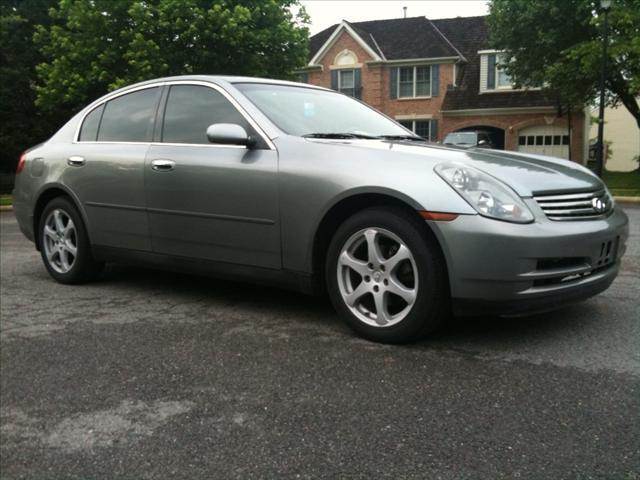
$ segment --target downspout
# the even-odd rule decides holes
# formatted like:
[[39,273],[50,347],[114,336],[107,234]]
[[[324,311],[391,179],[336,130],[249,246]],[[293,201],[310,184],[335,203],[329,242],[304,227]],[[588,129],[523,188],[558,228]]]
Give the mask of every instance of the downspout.
[[572,112],[571,105],[569,105],[567,109],[567,113],[568,117],[567,121],[568,129],[569,142],[568,147],[568,160],[572,161]]

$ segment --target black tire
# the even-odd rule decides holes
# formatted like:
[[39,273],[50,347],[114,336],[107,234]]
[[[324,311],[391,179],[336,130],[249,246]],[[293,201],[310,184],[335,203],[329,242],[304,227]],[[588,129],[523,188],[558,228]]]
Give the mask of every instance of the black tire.
[[[93,257],[91,251],[91,246],[88,237],[85,225],[76,207],[70,200],[65,197],[56,197],[47,204],[39,220],[38,232],[38,236],[41,255],[45,266],[51,277],[60,283],[67,284],[80,284],[94,279],[101,273],[104,267],[104,263],[96,261]],[[45,246],[45,224],[50,215],[55,210],[59,210],[72,220],[75,228],[75,233],[74,238],[76,243],[77,251],[70,269],[66,272],[61,272],[56,270],[47,257]]]
[[[450,305],[448,279],[445,262],[436,239],[413,213],[397,207],[374,207],[362,211],[347,219],[336,231],[329,246],[326,261],[325,277],[330,298],[335,308],[351,328],[361,336],[373,341],[387,343],[402,343],[415,341],[438,328],[450,314]],[[354,234],[368,228],[380,228],[392,233],[403,241],[412,253],[416,265],[418,278],[417,291],[413,305],[404,318],[394,325],[388,326],[372,326],[360,319],[352,312],[343,299],[338,281],[338,260],[343,247]]]

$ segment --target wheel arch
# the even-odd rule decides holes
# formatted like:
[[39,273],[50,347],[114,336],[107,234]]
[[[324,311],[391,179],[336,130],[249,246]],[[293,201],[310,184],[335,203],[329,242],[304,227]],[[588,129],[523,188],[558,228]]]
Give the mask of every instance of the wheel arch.
[[432,231],[430,227],[417,212],[425,209],[414,200],[399,192],[383,190],[381,191],[352,191],[335,200],[330,206],[326,208],[315,230],[311,252],[311,266],[317,290],[323,291],[325,287],[324,282],[324,264],[329,245],[334,232],[347,218],[364,209],[377,206],[385,206],[401,208],[418,220],[423,227],[426,234],[432,237],[446,266],[446,257],[437,235]]
[[41,248],[40,244],[38,228],[43,211],[48,203],[55,198],[62,197],[68,198],[77,209],[87,229],[87,235],[89,235],[88,228],[88,223],[86,213],[81,206],[81,203],[74,193],[67,187],[61,184],[50,184],[43,187],[36,196],[36,200],[34,204],[33,215],[33,222],[34,240],[37,251]]

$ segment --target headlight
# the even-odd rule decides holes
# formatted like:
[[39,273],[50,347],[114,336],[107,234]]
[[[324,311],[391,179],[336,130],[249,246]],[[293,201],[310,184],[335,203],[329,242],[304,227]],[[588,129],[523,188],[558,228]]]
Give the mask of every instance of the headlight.
[[526,205],[516,193],[493,177],[479,170],[469,166],[453,164],[440,164],[435,167],[436,173],[441,177],[481,215],[500,220],[516,223],[531,223],[534,219],[533,215]]

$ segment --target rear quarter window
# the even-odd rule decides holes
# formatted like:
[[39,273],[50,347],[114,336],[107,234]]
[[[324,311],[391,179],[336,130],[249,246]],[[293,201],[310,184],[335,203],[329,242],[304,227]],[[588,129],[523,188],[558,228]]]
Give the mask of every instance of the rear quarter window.
[[109,101],[105,105],[97,136],[98,141],[135,142],[149,142],[152,138],[153,122],[160,90],[158,86],[122,95]]
[[104,108],[104,104],[91,111],[89,114],[85,116],[80,132],[79,137],[79,141],[96,141],[97,139],[99,125],[102,114]]

